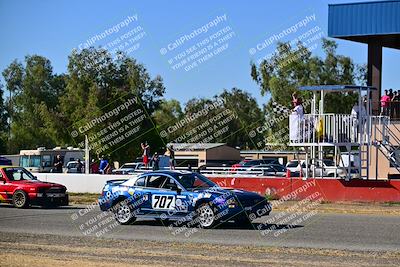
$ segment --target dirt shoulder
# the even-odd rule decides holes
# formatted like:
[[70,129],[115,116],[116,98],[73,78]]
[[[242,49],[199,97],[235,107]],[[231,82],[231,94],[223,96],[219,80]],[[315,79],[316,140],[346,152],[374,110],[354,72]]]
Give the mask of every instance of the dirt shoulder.
[[400,262],[400,252],[365,252],[341,250],[289,248],[238,246],[168,242],[146,241],[133,241],[102,239],[83,237],[61,237],[54,235],[42,235],[7,233],[0,232],[0,257],[4,266],[103,266],[175,266],[179,265],[196,266],[209,266],[213,265],[222,266],[348,266],[397,266]]
[[[391,215],[400,215],[400,203],[392,203],[388,202],[386,203],[378,202],[374,203],[364,202],[324,202],[317,205],[312,208],[318,213],[332,213],[355,214],[368,214]],[[70,203],[74,205],[85,205],[95,203],[100,195],[98,194],[84,194],[70,193]],[[281,211],[289,209],[298,203],[297,201],[287,201],[274,207],[274,211]]]
[[[378,202],[374,203],[360,202],[329,202],[327,203],[321,203],[312,207],[318,213],[326,213],[359,214],[384,215],[391,215],[400,216],[400,203],[384,203]],[[279,205],[274,208],[275,211],[281,211],[289,209],[298,203],[297,201],[286,201]]]

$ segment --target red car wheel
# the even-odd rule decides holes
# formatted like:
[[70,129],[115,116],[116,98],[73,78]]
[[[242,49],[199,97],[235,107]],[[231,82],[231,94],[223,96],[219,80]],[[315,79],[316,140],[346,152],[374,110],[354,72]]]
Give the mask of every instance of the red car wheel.
[[29,205],[29,201],[28,196],[25,192],[21,190],[16,190],[13,195],[12,200],[13,205],[17,208],[24,208],[28,206]]

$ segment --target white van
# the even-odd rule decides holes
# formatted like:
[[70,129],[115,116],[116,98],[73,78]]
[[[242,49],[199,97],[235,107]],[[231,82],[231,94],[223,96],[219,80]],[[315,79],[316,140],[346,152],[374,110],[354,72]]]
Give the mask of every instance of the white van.
[[[330,159],[327,159],[319,160],[318,159],[313,161],[313,163],[315,166],[315,176],[318,177],[334,177],[336,172],[336,177],[342,177],[346,176],[346,171],[344,167],[335,167],[335,165],[334,161]],[[306,177],[306,161],[304,160],[291,160],[286,164],[286,168],[295,173],[300,173],[300,171],[302,171],[302,175]],[[308,167],[308,177],[312,177],[312,171],[311,164],[309,164]]]

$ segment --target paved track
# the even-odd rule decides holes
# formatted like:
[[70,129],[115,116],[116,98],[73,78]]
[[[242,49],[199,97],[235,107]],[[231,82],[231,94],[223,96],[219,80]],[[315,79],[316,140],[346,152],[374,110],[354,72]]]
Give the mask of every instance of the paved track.
[[[89,236],[118,239],[193,242],[198,242],[214,244],[237,245],[275,246],[309,248],[325,248],[359,250],[366,251],[370,250],[377,251],[400,251],[400,217],[396,216],[329,214],[314,214],[308,218],[289,213],[273,213],[268,217],[262,218],[256,221],[252,228],[240,228],[231,223],[220,225],[216,229],[206,230],[194,228],[168,227],[160,223],[149,221],[138,221],[133,225],[125,226],[115,225],[112,217],[100,212],[97,207],[90,209],[80,209],[83,207],[74,207],[58,209],[43,209],[39,208],[25,209],[17,209],[4,205],[0,205],[0,232],[11,233],[46,234],[76,237]],[[289,221],[283,218],[303,219],[292,225]],[[264,219],[277,219],[269,224],[263,224]]]

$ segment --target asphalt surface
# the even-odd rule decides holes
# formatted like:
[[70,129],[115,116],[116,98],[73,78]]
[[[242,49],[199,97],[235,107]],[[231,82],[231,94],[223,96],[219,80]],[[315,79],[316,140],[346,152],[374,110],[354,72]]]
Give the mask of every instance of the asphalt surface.
[[232,223],[226,223],[208,230],[189,227],[185,228],[180,225],[168,226],[160,222],[141,220],[132,225],[121,226],[116,224],[111,214],[101,212],[96,206],[90,207],[70,207],[55,209],[32,208],[28,209],[17,209],[7,205],[0,205],[0,232],[9,233],[44,234],[73,237],[89,237],[134,240],[197,242],[213,244],[288,247],[313,248],[344,249],[366,251],[400,251],[400,217],[388,215],[325,214],[311,213],[302,213],[274,212],[269,216],[258,219],[251,227],[239,227]]

